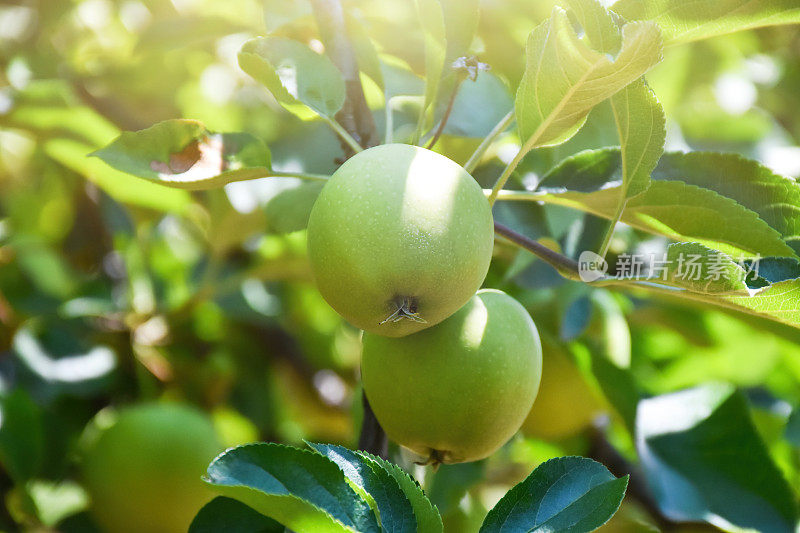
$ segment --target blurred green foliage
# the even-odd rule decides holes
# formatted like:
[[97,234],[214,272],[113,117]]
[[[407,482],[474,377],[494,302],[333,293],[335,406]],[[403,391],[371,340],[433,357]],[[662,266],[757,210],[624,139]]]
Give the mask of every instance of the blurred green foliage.
[[[154,400],[189,402],[208,412],[224,444],[263,440],[299,444],[303,439],[355,446],[360,416],[359,333],[327,306],[313,286],[306,257],[304,232],[287,220],[286,191],[303,198],[296,179],[286,178],[231,184],[223,190],[197,192],[169,189],[113,170],[98,159],[84,157],[126,130],[137,130],[170,118],[198,119],[211,131],[251,133],[268,144],[276,170],[331,173],[343,154],[338,139],[319,120],[294,117],[237,67],[236,52],[245,40],[268,32],[321,47],[307,3],[278,0],[40,0],[0,5],[0,492],[0,529],[86,530],[90,525],[76,452],[84,429],[101,409]],[[581,417],[570,431],[540,439],[521,435],[485,463],[447,467],[427,475],[426,486],[453,531],[471,531],[502,494],[544,459],[564,454],[590,454],[598,430],[628,457],[635,457],[631,423],[638,399],[711,382],[726,382],[744,389],[755,424],[773,459],[796,492],[800,489],[800,442],[794,410],[800,403],[800,331],[753,317],[695,306],[673,299],[589,289],[565,281],[525,252],[498,242],[487,284],[516,296],[530,311],[546,341],[598,400],[602,430],[588,428],[567,387],[546,417],[562,420]],[[782,175],[800,177],[800,34],[794,26],[754,30],[670,48],[647,78],[669,117],[667,149],[724,150],[759,159]],[[524,68],[524,43],[530,29],[549,15],[552,2],[484,1],[474,49],[492,73],[460,91],[449,126],[436,150],[463,164],[482,136],[506,113]],[[410,2],[352,0],[346,7],[379,52],[381,81],[364,77],[365,91],[383,132],[385,95],[420,94],[424,69],[423,36]],[[502,205],[495,210],[498,221],[571,254],[601,239],[605,221],[556,206]],[[567,143],[528,154],[514,177],[513,189],[542,175],[566,155],[619,142],[606,102],[591,112],[586,126]],[[633,531],[652,521],[636,501],[627,501],[607,531]],[[649,244],[651,237],[623,227],[611,243],[611,255]],[[498,169],[488,164],[474,173],[484,186],[491,185]],[[398,104],[394,127],[414,126]],[[415,470],[398,449],[392,458]],[[481,105],[477,121],[470,120],[469,110]]]

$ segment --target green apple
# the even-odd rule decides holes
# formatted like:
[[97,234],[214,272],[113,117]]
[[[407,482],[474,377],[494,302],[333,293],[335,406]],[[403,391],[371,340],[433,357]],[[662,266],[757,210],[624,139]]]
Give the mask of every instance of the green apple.
[[392,337],[404,336],[439,323],[465,304],[482,284],[491,260],[494,236],[491,209],[478,183],[457,164],[443,156],[419,147],[401,144],[389,144],[371,148],[353,156],[338,169],[322,190],[312,209],[308,225],[308,248],[312,271],[321,294],[336,311],[354,325],[366,331]]
[[185,533],[195,515],[214,495],[202,479],[210,462],[222,449],[211,423],[205,415],[191,407],[178,404],[144,404],[122,410],[108,427],[96,428],[85,450],[82,467],[84,484],[92,500],[91,512],[98,524],[108,533]]
[[365,393],[379,422],[391,439],[433,462],[455,463],[482,459],[493,453],[516,433],[533,405],[541,378],[542,354],[538,332],[526,310],[513,298],[499,291],[482,290],[452,316],[435,326],[402,338],[390,338],[368,333],[363,334],[362,377]]
[[586,381],[570,355],[564,348],[553,342],[545,342],[544,366],[545,370],[536,403],[523,424],[522,431],[526,436],[549,440],[560,440],[574,435],[587,428],[598,414],[603,413],[603,405],[599,394],[594,391]]

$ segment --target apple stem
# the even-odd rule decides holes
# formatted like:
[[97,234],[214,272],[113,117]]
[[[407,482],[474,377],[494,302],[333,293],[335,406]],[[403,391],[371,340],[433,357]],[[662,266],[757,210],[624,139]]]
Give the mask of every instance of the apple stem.
[[437,471],[440,465],[444,463],[446,456],[447,452],[432,448],[427,458],[423,461],[418,461],[414,463],[421,466],[429,466],[435,472]]
[[469,159],[464,165],[464,169],[468,172],[471,173],[480,162],[485,153],[491,145],[501,134],[507,130],[515,118],[513,108],[508,114],[504,116],[486,137],[481,142]]
[[451,94],[444,114],[440,121],[434,134],[426,148],[430,150],[436,144],[443,132],[449,118],[451,114],[456,96],[463,79],[460,79],[456,84]]

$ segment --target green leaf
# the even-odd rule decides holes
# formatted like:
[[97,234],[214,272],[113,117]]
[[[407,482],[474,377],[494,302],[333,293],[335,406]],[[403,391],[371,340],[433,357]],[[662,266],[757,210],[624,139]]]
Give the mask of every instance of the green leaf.
[[631,361],[631,337],[629,325],[619,301],[607,291],[599,290],[592,290],[591,295],[594,312],[594,317],[590,326],[590,332],[597,332],[592,336],[601,344],[598,353],[603,355],[617,366],[621,368],[629,368]]
[[782,257],[766,257],[758,259],[757,266],[757,272],[753,272],[768,283],[775,283],[796,278],[800,278],[800,261],[794,258]]
[[732,294],[749,295],[748,288],[745,282],[746,272],[743,266],[734,261],[728,256],[716,250],[710,249],[698,243],[676,243],[668,246],[664,272],[645,279],[658,283],[686,289],[696,293],[707,294]]
[[418,533],[442,533],[443,529],[442,519],[437,509],[426,496],[419,484],[397,465],[381,458],[360,450],[358,454],[373,461],[384,468],[398,483],[411,504],[417,521]]
[[[750,288],[747,294],[725,294],[729,291],[705,292],[697,292],[690,290],[662,289],[649,283],[647,288],[678,299],[686,299],[727,308],[759,317],[782,323],[800,329],[800,279],[796,278],[770,283],[767,279],[757,275],[754,280],[748,276],[748,283],[757,282],[763,282],[765,286],[758,288]],[[773,258],[767,258],[768,265]],[[783,274],[790,275],[787,270]],[[676,283],[676,287],[682,286]]]
[[215,498],[204,506],[196,515],[189,528],[189,533],[217,533],[221,531],[228,533],[284,533],[285,529],[283,525],[263,515],[235,499],[220,496]]
[[372,498],[378,511],[382,530],[389,532],[408,532],[413,533],[417,531],[417,523],[413,508],[396,480],[384,467],[368,457],[359,454],[341,446],[327,444],[307,443],[310,447],[338,465],[350,482],[356,486],[356,490],[361,490]]
[[[622,156],[622,174],[624,197],[622,201],[643,191],[648,187],[650,174],[663,153],[666,136],[664,112],[654,93],[648,88],[643,77],[611,96],[610,101],[618,133]],[[589,40],[596,49],[606,53],[616,54],[621,46],[621,35],[613,17],[597,0],[571,0],[567,3],[583,27]]]
[[268,33],[271,33],[302,18],[310,18],[313,14],[311,3],[307,0],[295,0],[291,2],[287,2],[284,0],[266,0],[263,2],[264,8],[264,22]]
[[636,407],[641,396],[633,374],[628,368],[622,368],[616,365],[607,357],[597,354],[597,350],[589,350],[591,357],[591,371],[600,386],[604,396],[621,417],[627,429],[633,434],[635,426]]
[[488,514],[481,528],[481,533],[491,533],[505,531],[562,532],[579,533],[592,531],[600,527],[614,515],[623,500],[629,477],[616,478],[601,464],[584,457],[561,457],[547,461],[539,466],[523,481],[510,490]]
[[267,202],[265,208],[267,227],[270,231],[278,233],[289,233],[306,229],[312,207],[324,184],[323,182],[302,182],[295,187],[289,188],[278,193]]
[[307,106],[320,115],[332,118],[343,106],[345,99],[345,82],[339,70],[326,56],[318,54],[300,42],[278,37],[266,37],[249,40],[243,45],[238,55],[239,65],[244,71],[266,87],[280,103],[290,111],[297,113],[300,105]]
[[764,316],[792,326],[800,328],[800,283],[800,279],[792,279],[772,284],[754,293],[750,296],[722,296],[723,303],[727,303],[730,307],[753,314]]
[[48,321],[31,321],[17,330],[12,340],[12,349],[21,365],[31,376],[35,376],[41,394],[56,396],[60,394],[79,395],[90,395],[110,380],[116,368],[117,356],[110,346],[92,344],[89,330],[76,324],[54,319]]
[[423,105],[420,112],[417,135],[421,134],[421,129],[425,123],[426,112],[435,102],[445,64],[446,54],[446,40],[444,16],[442,6],[439,0],[416,0],[417,12],[423,31],[425,47],[425,88]]
[[457,509],[460,503],[469,490],[483,480],[486,472],[485,461],[474,462],[446,465],[442,465],[434,472],[429,473],[430,479],[425,481],[431,501],[441,513],[445,516]]
[[[134,52],[145,57],[157,58],[170,51],[192,47],[200,48],[204,44],[208,45],[228,35],[261,31],[261,21],[255,16],[245,24],[224,17],[173,11],[171,15],[164,12],[161,16],[154,17],[141,33],[137,33],[137,40]],[[161,81],[156,77],[148,77],[147,80]]]
[[2,117],[1,125],[28,129],[53,134],[77,135],[92,145],[100,146],[108,142],[119,134],[119,130],[105,118],[92,109],[79,105],[43,105],[31,104],[27,105],[23,103],[14,107],[7,115]]
[[200,190],[220,187],[230,182],[247,180],[268,176],[270,172],[270,154],[263,142],[246,133],[227,133],[219,134],[208,132],[201,123],[193,120],[174,119],[158,123],[149,128],[135,132],[124,132],[109,145],[93,153],[113,168],[170,187],[192,190]]
[[656,500],[666,517],[682,521],[707,521],[725,529],[740,528],[774,532],[792,532],[797,518],[796,503],[791,489],[771,459],[749,416],[747,402],[743,395],[727,385],[709,385],[697,388],[644,400],[639,404],[637,416],[637,439],[640,457]]
[[664,112],[654,93],[647,86],[641,78],[612,96],[611,103],[619,135],[622,164],[622,188],[627,199],[646,190],[650,182],[650,175],[663,153],[666,136]]
[[480,72],[475,81],[467,79],[461,83],[452,108],[450,117],[444,128],[445,134],[474,138],[482,138],[488,135],[496,125],[509,111],[513,105],[513,100],[508,89],[501,79],[489,72]]
[[58,138],[47,141],[44,145],[44,150],[47,155],[62,165],[81,175],[102,189],[117,201],[130,205],[135,205],[166,212],[183,213],[191,203],[191,198],[186,191],[168,190],[156,184],[145,182],[124,172],[111,168],[100,160],[87,157],[95,148],[88,144],[65,138]]
[[765,26],[800,23],[800,8],[795,0],[620,0],[612,6],[612,10],[628,20],[648,20],[656,22],[661,28],[664,37],[665,47],[708,38],[733,32]]
[[355,53],[359,69],[373,80],[381,90],[385,92],[385,87],[382,70],[382,64],[374,43],[365,28],[362,19],[350,11],[346,11],[345,15],[346,19],[346,28]]
[[445,31],[446,51],[446,57],[448,61],[452,61],[459,57],[468,55],[471,45],[478,27],[479,17],[479,0],[439,0],[442,8]]
[[[621,220],[632,227],[671,238],[678,241],[697,241],[737,257],[741,254],[771,256],[792,256],[793,252],[780,235],[755,213],[733,200],[708,189],[678,181],[663,181],[653,181],[646,191],[629,199]],[[499,199],[519,199],[537,200],[579,209],[609,219],[615,216],[621,192],[621,176],[622,168],[620,152],[616,149],[587,150],[568,158],[545,175],[537,192],[520,194],[512,191],[501,193]]]
[[575,339],[583,333],[589,325],[592,314],[592,303],[588,296],[584,293],[580,292],[575,295],[576,296],[569,304],[566,308],[562,317],[559,329],[559,336],[560,340],[567,342]]
[[419,96],[424,95],[425,86],[424,80],[412,72],[408,66],[399,61],[390,62],[382,61],[381,66],[382,75],[385,85],[385,92],[387,99],[398,95]]
[[67,517],[71,516],[86,510],[89,505],[89,497],[83,488],[74,481],[64,480],[59,482],[32,480],[26,486],[26,491],[30,497],[35,507],[37,518],[45,525],[51,528],[55,528],[57,524]]
[[626,24],[622,30],[622,46],[618,55],[613,61],[604,54],[589,48],[585,42],[579,39],[563,9],[555,7],[550,18],[532,31],[528,39],[526,69],[516,95],[515,111],[524,152],[536,147],[561,143],[572,136],[581,126],[592,107],[611,96],[641,76],[661,59],[661,40],[658,28],[655,24],[645,22]]
[[221,494],[238,500],[298,532],[342,532],[347,531],[376,532],[380,530],[375,517],[367,502],[351,488],[338,466],[319,454],[313,452],[271,443],[257,443],[233,448],[218,456],[209,466],[206,479]]
[[796,448],[800,447],[800,409],[796,408],[792,410],[792,411],[787,420],[784,433],[785,438]]
[[715,191],[722,195],[733,199],[750,210],[755,212],[768,224],[780,233],[784,240],[796,253],[800,253],[800,206],[800,186],[795,180],[778,175],[756,161],[747,159],[731,153],[698,152],[682,153],[665,153],[652,174],[653,180],[676,180]]
[[17,483],[23,483],[37,474],[43,460],[44,448],[44,429],[40,410],[26,391],[20,389],[4,395],[0,399],[0,463],[12,479]]
[[586,36],[592,47],[601,52],[613,54],[617,54],[621,46],[622,42],[620,31],[613,17],[598,0],[566,0],[566,4],[582,26]]

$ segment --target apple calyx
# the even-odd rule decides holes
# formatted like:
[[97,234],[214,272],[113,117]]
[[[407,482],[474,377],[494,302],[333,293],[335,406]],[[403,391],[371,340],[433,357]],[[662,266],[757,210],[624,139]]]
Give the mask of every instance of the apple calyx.
[[397,308],[388,316],[378,324],[381,325],[389,322],[396,323],[406,319],[420,323],[428,323],[425,319],[421,317],[417,311],[418,305],[415,297],[405,296],[397,296],[389,303]]

